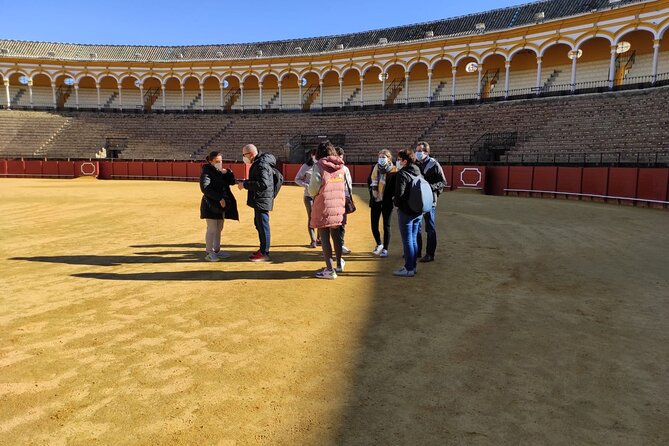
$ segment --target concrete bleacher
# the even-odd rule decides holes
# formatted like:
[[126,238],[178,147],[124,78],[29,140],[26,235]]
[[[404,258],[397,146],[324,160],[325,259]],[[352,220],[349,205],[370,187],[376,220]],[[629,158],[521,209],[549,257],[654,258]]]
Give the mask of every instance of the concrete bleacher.
[[436,155],[445,159],[452,154],[469,153],[472,145],[483,133],[517,131],[519,135],[516,154],[549,153],[610,152],[668,150],[669,131],[663,118],[669,98],[669,86],[651,89],[468,105],[398,110],[339,112],[212,115],[208,114],[144,114],[124,113],[0,111],[0,157],[15,156],[45,156],[59,158],[91,158],[103,147],[107,138],[126,138],[129,146],[120,156],[126,159],[194,159],[200,159],[206,150],[222,150],[226,159],[239,159],[241,147],[250,142],[281,157],[287,154],[290,140],[299,135],[346,135],[345,148],[350,159],[372,159],[378,149],[387,148],[394,152],[412,145],[418,138],[430,141]]

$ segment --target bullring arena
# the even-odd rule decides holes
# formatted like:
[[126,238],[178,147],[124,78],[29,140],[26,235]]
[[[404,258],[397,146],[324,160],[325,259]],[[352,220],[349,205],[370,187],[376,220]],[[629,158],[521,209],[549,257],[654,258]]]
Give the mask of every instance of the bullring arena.
[[[348,35],[280,42],[171,48],[59,44],[0,40],[0,76],[4,86],[0,130],[0,444],[284,445],[663,445],[669,443],[669,292],[669,146],[669,43],[669,1],[576,1],[550,0],[457,18]],[[438,249],[435,262],[421,265],[414,279],[392,277],[403,258],[395,217],[389,258],[373,256],[366,182],[379,148],[411,148],[418,140],[429,140],[449,183],[437,206]],[[204,226],[197,213],[201,194],[197,182],[205,153],[218,149],[237,178],[248,176],[240,148],[249,141],[276,155],[286,180],[271,214],[272,263],[250,263],[246,256],[257,248],[252,209],[244,206],[245,193],[235,189],[241,220],[225,222],[223,245],[232,258],[216,263],[204,263]],[[312,275],[323,263],[320,250],[309,250],[302,188],[291,184],[307,152],[326,137],[345,147],[358,210],[348,217],[346,269],[335,281],[317,281]]]

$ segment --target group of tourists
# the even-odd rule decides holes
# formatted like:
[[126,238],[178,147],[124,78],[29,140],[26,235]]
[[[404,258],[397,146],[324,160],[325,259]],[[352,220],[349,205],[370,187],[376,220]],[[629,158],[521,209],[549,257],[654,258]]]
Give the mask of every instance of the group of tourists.
[[[438,198],[447,184],[442,168],[436,160],[430,156],[430,145],[422,140],[414,149],[399,150],[394,160],[392,153],[385,149],[378,152],[378,159],[368,178],[371,229],[375,244],[372,254],[384,258],[388,256],[393,212],[396,208],[403,249],[404,265],[392,274],[401,277],[414,277],[417,272],[417,263],[434,262],[437,243],[435,212]],[[247,205],[254,210],[254,223],[259,237],[259,249],[248,257],[251,262],[270,262],[271,231],[269,214],[284,179],[275,167],[276,158],[268,153],[261,153],[252,143],[242,147],[242,160],[250,166],[248,179],[238,181],[231,170],[223,168],[222,153],[214,151],[208,155],[200,176],[200,187],[203,194],[200,210],[200,217],[206,220],[206,261],[217,261],[230,257],[229,253],[221,251],[221,233],[226,219],[239,220],[237,204],[231,189],[236,183],[239,190],[247,189]],[[345,270],[345,255],[351,252],[345,245],[345,230],[348,214],[355,211],[352,193],[352,177],[344,162],[344,150],[324,140],[309,156],[296,175],[295,183],[303,188],[310,248],[321,247],[326,266],[316,272],[315,278],[334,279]],[[426,235],[426,253],[422,256],[422,228],[424,224]],[[383,237],[378,226],[382,220]]]

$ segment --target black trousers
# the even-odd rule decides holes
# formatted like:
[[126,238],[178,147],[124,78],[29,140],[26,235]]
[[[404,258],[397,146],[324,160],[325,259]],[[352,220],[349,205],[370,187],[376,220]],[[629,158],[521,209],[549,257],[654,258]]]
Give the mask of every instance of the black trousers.
[[384,208],[381,202],[372,202],[371,209],[371,228],[376,244],[377,245],[381,245],[381,237],[379,229],[379,222],[382,216],[383,222],[383,247],[387,250],[389,246],[391,232],[391,225],[392,207],[388,208]]

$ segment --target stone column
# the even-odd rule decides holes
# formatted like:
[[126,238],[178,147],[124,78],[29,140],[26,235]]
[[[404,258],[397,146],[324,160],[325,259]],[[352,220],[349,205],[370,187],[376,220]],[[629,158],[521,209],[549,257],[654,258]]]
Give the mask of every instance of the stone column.
[[11,100],[9,87],[10,83],[9,84],[9,79],[4,79],[3,84],[4,82],[6,97],[6,103],[7,109],[11,109]]
[[452,68],[452,102],[455,103],[456,101],[456,95],[457,95],[456,91],[457,71],[457,67],[455,66],[453,67]]
[[78,111],[79,108],[79,85],[77,84],[74,85],[75,93],[75,106]]
[[54,110],[57,109],[57,105],[56,88],[56,84],[57,83],[53,82],[51,84],[52,89],[52,93],[53,105]]
[[201,107],[201,111],[204,112],[205,106],[205,105],[204,84],[200,84],[200,93]]
[[405,91],[405,105],[408,105],[409,101],[409,73],[405,73],[405,83],[404,87]]
[[572,66],[571,77],[571,91],[575,93],[576,87],[577,64],[578,56],[578,49],[573,52]]
[[100,84],[96,82],[97,103],[97,107],[99,111],[102,107],[101,104],[101,99]]
[[119,100],[119,107],[122,112],[123,109],[122,90],[122,85],[120,84],[118,84]]
[[608,81],[609,85],[609,89],[613,89],[615,80],[616,73],[615,70],[615,65],[617,54],[616,49],[616,45],[612,45],[610,48],[610,55],[609,76]]
[[163,111],[166,111],[166,86],[163,84],[161,84],[161,95],[162,107]]
[[343,80],[341,77],[339,80],[339,92],[340,104],[340,108],[343,108],[344,104],[343,93]]
[[263,83],[261,82],[259,82],[259,107],[261,111],[262,111],[264,107],[263,100]]
[[427,72],[428,78],[427,97],[427,103],[431,105],[432,99],[432,70],[428,68]]
[[536,90],[536,95],[540,95],[543,89],[542,67],[542,59],[541,57],[537,57],[537,69]]
[[661,41],[658,39],[656,39],[653,46],[654,50],[653,58],[652,73],[652,83],[655,84],[657,80],[657,76],[660,48]]
[[181,108],[182,111],[185,111],[185,85],[181,84],[180,87],[182,103]]
[[509,96],[510,77],[510,73],[511,61],[505,61],[505,98],[508,98]]
[[364,77],[365,76],[361,75],[360,80],[360,106],[363,107],[364,105]]
[[282,110],[283,110],[283,102],[282,87],[282,83],[280,80],[278,83],[279,102],[279,109]]
[[32,109],[34,108],[33,95],[33,80],[31,79],[29,79],[28,84],[29,92],[30,108]]

